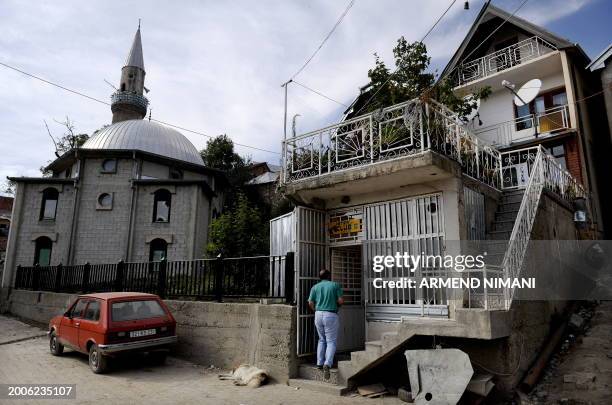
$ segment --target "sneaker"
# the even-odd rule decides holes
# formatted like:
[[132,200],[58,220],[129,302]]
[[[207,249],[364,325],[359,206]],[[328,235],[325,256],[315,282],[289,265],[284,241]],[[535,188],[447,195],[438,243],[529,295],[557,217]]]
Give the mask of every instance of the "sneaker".
[[323,368],[324,374],[324,378],[325,380],[329,380],[330,378],[330,367],[326,365]]

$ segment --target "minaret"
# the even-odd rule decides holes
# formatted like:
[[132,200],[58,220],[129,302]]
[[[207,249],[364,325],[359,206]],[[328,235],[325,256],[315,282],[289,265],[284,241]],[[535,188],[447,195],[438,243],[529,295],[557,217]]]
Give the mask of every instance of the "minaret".
[[119,89],[111,97],[111,108],[113,115],[112,123],[134,119],[143,119],[146,115],[148,103],[147,99],[143,94],[145,73],[140,28],[140,22],[124,67],[122,69]]

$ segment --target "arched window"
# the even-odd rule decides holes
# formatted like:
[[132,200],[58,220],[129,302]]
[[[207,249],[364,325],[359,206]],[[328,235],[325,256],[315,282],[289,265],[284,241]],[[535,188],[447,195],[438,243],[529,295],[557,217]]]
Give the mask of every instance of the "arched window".
[[154,197],[153,222],[169,222],[170,218],[171,202],[171,194],[168,190],[161,189],[154,192]]
[[149,261],[153,262],[156,261],[160,261],[164,258],[167,258],[167,242],[162,239],[158,238],[150,241],[150,250]]
[[35,248],[34,265],[38,264],[40,266],[48,266],[50,265],[52,249],[52,242],[50,238],[42,236],[36,239],[35,244]]
[[43,191],[42,196],[42,201],[40,213],[40,220],[55,220],[56,216],[56,212],[59,194],[59,192],[54,188],[48,188]]

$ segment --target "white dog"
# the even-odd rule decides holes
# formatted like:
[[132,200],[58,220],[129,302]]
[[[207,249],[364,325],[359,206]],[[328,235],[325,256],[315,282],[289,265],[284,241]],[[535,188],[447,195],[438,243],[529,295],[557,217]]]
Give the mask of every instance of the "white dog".
[[247,364],[243,364],[234,370],[232,374],[223,374],[219,375],[219,380],[232,380],[235,386],[248,386],[252,388],[257,388],[264,384],[268,381],[269,377],[266,371]]

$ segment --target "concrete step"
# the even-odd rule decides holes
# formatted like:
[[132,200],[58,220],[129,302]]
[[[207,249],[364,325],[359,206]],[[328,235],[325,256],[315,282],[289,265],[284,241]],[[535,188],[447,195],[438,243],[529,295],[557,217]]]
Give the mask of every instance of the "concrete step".
[[370,341],[365,343],[365,351],[370,353],[378,357],[382,354],[382,340],[378,340],[374,341]]
[[505,252],[495,253],[488,253],[487,251],[487,255],[484,260],[487,265],[501,265],[501,263],[505,254]]
[[493,230],[496,231],[511,231],[514,225],[515,221],[516,220],[496,220],[493,224]]
[[500,211],[498,210],[495,215],[495,220],[502,220],[500,221],[506,220],[510,220],[515,221],[516,218],[518,213],[518,210]]
[[324,393],[332,395],[339,396],[345,395],[348,391],[347,387],[331,384],[329,383],[300,378],[296,378],[294,379],[289,379],[288,385],[292,387],[311,391],[315,392]]
[[499,240],[500,241],[494,240],[489,240],[482,246],[482,250],[486,251],[487,255],[504,254],[508,247],[508,243],[507,241]]
[[336,385],[338,384],[338,369],[334,368],[330,369],[330,377],[328,381],[324,377],[324,371],[319,369],[315,365],[307,364],[303,364],[299,366],[298,374],[300,378],[314,381],[318,381]]
[[500,204],[498,204],[497,210],[501,212],[516,211],[518,212],[521,202],[504,203],[503,201],[500,201]]
[[364,350],[365,351],[361,351],[351,352],[351,362],[354,369],[360,370],[375,360],[380,356]]
[[490,231],[488,234],[488,239],[497,240],[505,240],[505,241],[509,240],[511,234],[511,230],[493,230],[495,231]]
[[519,203],[522,201],[523,197],[523,192],[519,192],[521,193],[504,193],[501,200],[502,204],[515,203]]
[[338,362],[338,385],[346,385],[349,378],[355,374],[359,370],[355,370],[350,360],[344,360]]

